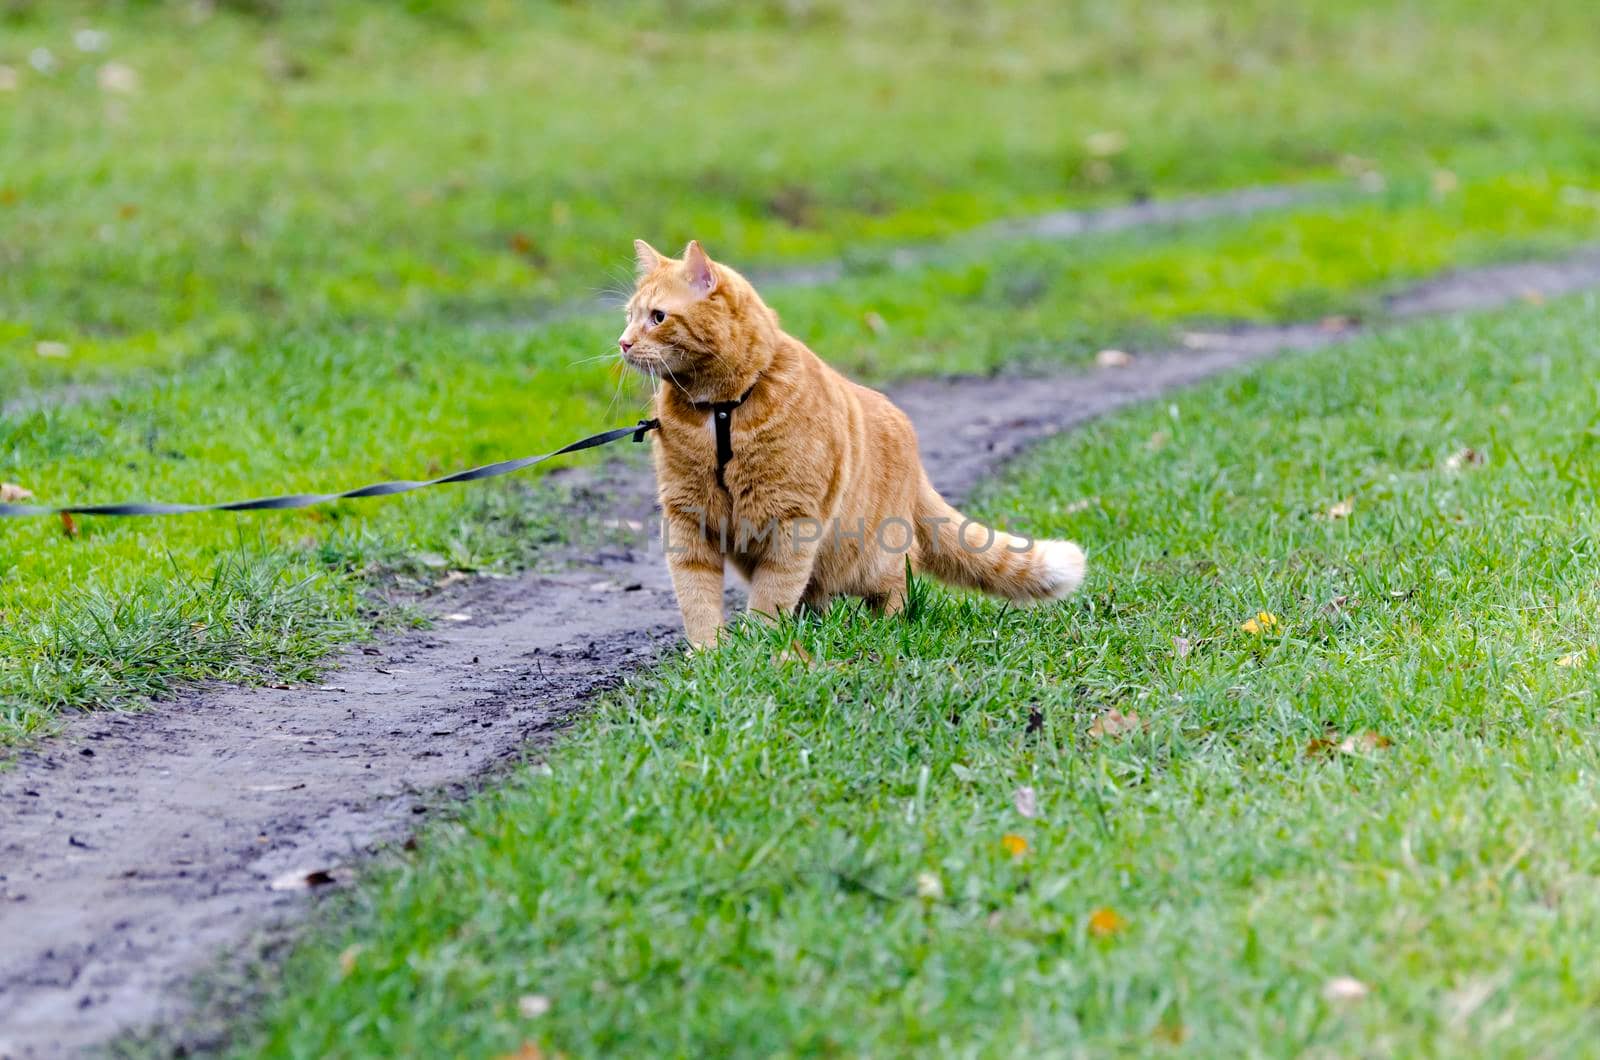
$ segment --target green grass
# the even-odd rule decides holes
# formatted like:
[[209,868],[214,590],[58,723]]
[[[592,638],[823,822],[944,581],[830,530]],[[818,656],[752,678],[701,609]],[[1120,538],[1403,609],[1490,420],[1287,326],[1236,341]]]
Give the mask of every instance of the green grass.
[[[217,500],[280,491],[317,490],[431,473],[549,449],[604,425],[630,422],[643,406],[641,384],[617,377],[607,357],[617,324],[608,314],[515,330],[456,325],[306,327],[241,347],[167,383],[76,407],[0,419],[0,473],[51,502],[145,499]],[[55,522],[10,523],[0,534],[0,745],[49,729],[63,708],[123,705],[186,678],[299,679],[333,644],[409,616],[363,598],[362,590],[398,572],[414,587],[445,569],[516,569],[557,538],[556,496],[532,480],[292,513],[151,520],[80,520],[80,537],[68,540]],[[788,324],[837,364],[872,379],[941,371],[984,371],[1009,364],[1069,365],[1109,343],[1167,343],[1171,328],[1196,322],[1377,311],[1373,292],[1407,277],[1512,253],[1549,252],[1600,235],[1600,211],[1564,195],[1560,179],[1521,178],[1467,186],[1445,196],[1401,185],[1379,198],[1247,221],[1216,222],[1181,233],[1145,232],[1071,244],[1033,243],[971,248],[910,272],[864,272],[827,287],[772,293]],[[239,575],[239,590],[264,598],[222,613],[203,585]],[[116,611],[129,629],[149,623],[133,660],[129,636],[102,633],[100,616]],[[274,648],[274,632],[285,625],[304,635]]]
[[[926,589],[906,619],[875,620],[847,607],[778,631],[746,628],[728,649],[671,663],[601,703],[540,765],[524,768],[319,915],[242,1052],[264,1056],[495,1055],[528,1040],[567,1055],[1095,1055],[1183,1050],[1200,1055],[1568,1055],[1592,1050],[1600,995],[1587,971],[1597,917],[1595,693],[1600,690],[1600,510],[1595,503],[1600,451],[1600,300],[1429,324],[1270,365],[1110,420],[1045,447],[974,506],[1006,524],[1084,541],[1094,563],[1084,594],[1065,605],[1026,612]],[[1093,723],[1113,708],[1141,719],[1135,732],[1097,738]],[[1362,1001],[1327,1000],[1327,983],[1344,975],[1368,985]],[[1263,609],[1279,620],[1265,636],[1238,627]],[[1020,786],[1037,793],[1036,818],[1014,808]],[[544,1016],[518,1015],[527,994],[550,1000]],[[1453,469],[1451,457],[1469,446],[1484,458]],[[780,659],[793,639],[812,662]],[[1349,518],[1324,517],[1352,497]]]
[[[117,4],[13,0],[1,11],[0,58],[16,87],[0,91],[0,346],[19,382],[37,385],[182,364],[278,336],[287,325],[336,320],[438,322],[519,314],[616,283],[629,240],[643,234],[668,247],[692,236],[747,265],[802,260],[958,233],[981,222],[1050,208],[1261,182],[1328,178],[1353,164],[1416,180],[1443,166],[1469,179],[1562,172],[1591,187],[1600,172],[1590,5],[1577,0],[1518,5],[1465,0],[1445,5],[1370,0],[1292,12],[1266,0],[1218,5],[1188,1],[989,5],[894,2],[557,4],[223,2],[205,18],[187,1]],[[134,92],[101,88],[109,62],[134,72]],[[102,51],[80,52],[73,33],[91,26],[108,35]],[[37,357],[39,342],[65,344],[66,358]],[[48,74],[30,64],[38,48],[51,56]]]
[[[638,383],[618,378],[606,357],[616,321],[594,315],[528,328],[488,328],[445,323],[395,327],[326,324],[243,345],[169,382],[77,407],[0,419],[4,476],[55,502],[140,498],[219,499],[408,477],[547,449],[602,425],[630,421],[644,398]],[[1169,329],[1198,322],[1376,312],[1373,293],[1406,277],[1514,253],[1550,252],[1600,235],[1600,211],[1568,194],[1563,179],[1546,175],[1470,184],[1446,195],[1402,184],[1379,197],[1252,220],[1216,222],[1183,232],[1142,232],[1072,244],[1032,243],[967,248],[911,272],[864,271],[825,287],[772,293],[788,324],[840,366],[870,378],[1076,361],[1105,344],[1170,342]],[[422,579],[442,568],[481,570],[523,567],[557,535],[550,491],[519,483],[465,487],[427,496],[282,514],[122,521],[84,519],[74,541],[49,521],[1,526],[0,624],[0,744],[47,729],[62,708],[125,704],[181,679],[299,677],[335,642],[406,617],[361,599],[361,589],[392,571]],[[274,598],[222,620],[205,590],[220,564],[245,575],[244,585]],[[100,615],[115,611],[151,627],[138,662],[130,660],[127,637],[100,634]],[[281,623],[306,633],[283,648],[268,647]]]
[[[0,416],[0,475],[55,503],[139,498],[209,499],[364,483],[542,450],[634,415],[644,396],[605,365],[617,321],[596,313],[537,323],[548,310],[626,283],[630,238],[644,234],[666,247],[694,235],[741,268],[844,256],[851,273],[825,288],[769,292],[790,327],[836,364],[866,379],[1077,362],[1103,345],[1157,345],[1188,325],[1378,311],[1383,288],[1448,266],[1557,252],[1600,235],[1600,136],[1584,101],[1597,90],[1586,4],[1360,3],[1287,14],[1280,5],[1082,2],[1070,5],[668,3],[623,5],[260,2],[99,4],[15,0],[0,6],[0,360],[0,401],[30,388],[99,381],[116,389],[74,407]],[[48,730],[66,708],[126,705],[194,678],[301,678],[330,646],[413,616],[369,595],[376,585],[420,586],[440,570],[522,568],[557,536],[550,492],[533,479],[306,513],[119,523],[85,520],[75,541],[50,522],[0,525],[0,747]],[[1334,195],[1317,205],[1257,218],[1048,245],[963,239],[977,224],[1040,210],[1273,181],[1334,179]],[[884,247],[949,237],[922,268],[885,270]],[[79,50],[76,32],[104,31],[101,51]]]

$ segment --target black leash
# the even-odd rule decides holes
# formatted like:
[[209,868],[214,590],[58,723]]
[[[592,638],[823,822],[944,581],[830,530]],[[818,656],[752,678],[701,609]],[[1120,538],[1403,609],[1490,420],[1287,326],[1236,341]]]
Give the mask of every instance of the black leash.
[[[556,457],[606,445],[631,435],[635,442],[642,442],[647,433],[660,427],[658,419],[640,420],[636,426],[613,429],[581,439],[547,454],[492,463],[426,481],[399,480],[374,484],[338,493],[322,494],[296,494],[214,504],[190,504],[130,503],[60,507],[0,504],[0,518],[57,515],[140,516],[169,515],[221,511],[291,510],[341,500],[393,495],[445,484],[475,481],[511,474]],[[719,461],[723,435],[719,432]]]
[[753,383],[739,398],[730,401],[716,402],[690,402],[697,411],[712,413],[716,440],[716,481],[719,487],[726,491],[724,474],[726,465],[733,457],[731,434],[731,414],[751,396],[757,384]]

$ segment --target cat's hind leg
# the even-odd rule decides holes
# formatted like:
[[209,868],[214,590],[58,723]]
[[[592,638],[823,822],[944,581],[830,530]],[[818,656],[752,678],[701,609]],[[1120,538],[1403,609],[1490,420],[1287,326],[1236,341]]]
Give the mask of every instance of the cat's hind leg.
[[862,594],[864,600],[878,615],[891,616],[899,613],[905,608],[907,593],[907,572],[904,562],[894,565],[881,573],[873,589]]

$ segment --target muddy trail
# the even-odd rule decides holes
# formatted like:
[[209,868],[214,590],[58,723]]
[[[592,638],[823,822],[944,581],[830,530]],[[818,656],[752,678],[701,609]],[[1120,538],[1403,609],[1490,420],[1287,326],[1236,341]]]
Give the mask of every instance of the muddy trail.
[[[316,889],[298,886],[309,872],[324,872],[336,886],[354,878],[372,851],[403,838],[438,805],[552,739],[590,697],[678,644],[678,622],[661,557],[642,531],[627,543],[570,552],[563,574],[461,583],[431,602],[437,626],[336,658],[322,684],[295,688],[201,687],[135,715],[86,714],[0,775],[0,1055],[56,1057],[102,1043],[122,1030],[184,1018],[193,975],[265,928],[287,931]],[[909,383],[892,392],[917,425],[932,480],[949,497],[960,498],[1001,463],[1035,441],[1094,418],[1278,353],[1313,349],[1360,334],[1363,328],[1324,323],[1190,335],[1182,349],[1141,354],[1130,365],[1048,376],[944,379]],[[1390,298],[1385,321],[1472,309],[1600,287],[1599,249],[1562,262],[1498,267],[1446,275]],[[575,475],[592,519],[646,520],[651,509],[649,473],[635,456]]]

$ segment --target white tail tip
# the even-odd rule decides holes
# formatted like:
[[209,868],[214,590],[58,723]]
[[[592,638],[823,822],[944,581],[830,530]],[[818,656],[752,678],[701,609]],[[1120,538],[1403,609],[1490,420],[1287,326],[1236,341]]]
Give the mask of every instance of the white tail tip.
[[1042,540],[1037,543],[1042,565],[1041,579],[1046,597],[1052,599],[1062,599],[1072,594],[1082,585],[1086,574],[1087,560],[1083,549],[1074,542],[1058,540]]

